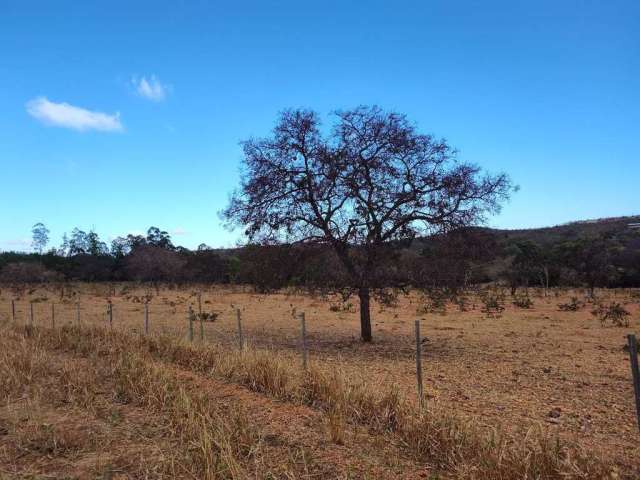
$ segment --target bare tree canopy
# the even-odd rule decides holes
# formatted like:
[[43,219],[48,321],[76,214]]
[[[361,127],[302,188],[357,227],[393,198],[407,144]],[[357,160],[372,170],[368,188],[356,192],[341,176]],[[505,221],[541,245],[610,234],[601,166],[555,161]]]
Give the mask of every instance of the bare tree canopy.
[[317,113],[307,110],[291,110],[283,112],[270,138],[252,139],[244,142],[244,170],[241,186],[222,215],[229,226],[243,226],[249,241],[267,243],[290,242],[321,242],[332,246],[343,264],[360,296],[362,339],[371,340],[369,289],[380,285],[379,266],[394,246],[420,235],[482,223],[488,213],[496,213],[511,191],[511,184],[506,174],[484,175],[478,166],[458,161],[454,150],[443,140],[419,133],[404,115],[384,111],[378,107],[361,106],[352,110],[335,112],[336,122],[328,135],[323,135]]

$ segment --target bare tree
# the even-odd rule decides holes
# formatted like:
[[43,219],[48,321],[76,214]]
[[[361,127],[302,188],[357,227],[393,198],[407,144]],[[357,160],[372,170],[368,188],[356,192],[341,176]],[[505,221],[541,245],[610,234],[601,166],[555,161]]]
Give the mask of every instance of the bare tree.
[[152,282],[169,281],[175,281],[182,275],[184,266],[186,262],[178,253],[161,247],[150,245],[142,245],[133,249],[130,255],[126,258],[126,269],[130,277],[138,281],[148,281]]
[[317,113],[306,110],[292,110],[283,112],[270,138],[244,141],[244,171],[241,185],[222,214],[229,227],[244,225],[248,240],[266,243],[291,242],[319,242],[332,246],[347,272],[353,289],[358,292],[360,304],[361,338],[371,342],[370,291],[384,286],[387,269],[381,266],[394,250],[420,235],[483,222],[486,213],[499,210],[500,202],[508,197],[512,187],[506,175],[481,175],[480,167],[456,161],[454,152],[445,141],[418,133],[404,115],[384,111],[377,107],[362,106],[348,111],[336,112],[337,121],[330,133],[323,137]]

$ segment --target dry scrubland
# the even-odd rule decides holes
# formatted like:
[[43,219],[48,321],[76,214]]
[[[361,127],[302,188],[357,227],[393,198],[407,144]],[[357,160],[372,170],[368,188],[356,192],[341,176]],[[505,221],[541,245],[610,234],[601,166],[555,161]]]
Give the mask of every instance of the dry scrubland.
[[[43,475],[47,478],[395,478],[638,478],[640,474],[640,437],[636,424],[625,334],[640,330],[639,292],[607,291],[595,292],[600,300],[621,302],[631,314],[629,327],[604,326],[591,313],[589,303],[574,312],[559,311],[557,305],[585,292],[552,291],[547,298],[531,290],[532,308],[524,309],[512,305],[508,295],[502,317],[488,319],[477,296],[469,297],[467,312],[448,304],[446,314],[424,312],[424,301],[416,294],[401,298],[395,307],[374,306],[374,343],[360,343],[357,309],[334,298],[324,299],[289,293],[258,295],[245,290],[217,287],[151,288],[132,285],[70,285],[19,289],[2,288],[0,296],[1,343],[0,360],[0,473],[18,478]],[[416,409],[413,322],[422,318],[424,374],[428,410],[422,415]],[[200,324],[194,324],[195,342],[187,342],[187,310],[190,304],[197,310],[199,292],[204,312],[217,314],[216,321],[204,323],[204,342],[200,340]],[[292,310],[306,313],[311,370],[303,373],[299,351],[299,321],[292,316]],[[241,309],[246,348],[238,350],[235,309]],[[149,299],[150,336],[143,336],[144,300]],[[113,329],[108,328],[106,301],[113,302]],[[11,322],[10,300],[16,300],[16,323]],[[56,329],[51,329],[51,303],[55,304]],[[81,303],[81,325],[76,324],[76,301]],[[31,326],[29,302],[33,302],[34,322]]]

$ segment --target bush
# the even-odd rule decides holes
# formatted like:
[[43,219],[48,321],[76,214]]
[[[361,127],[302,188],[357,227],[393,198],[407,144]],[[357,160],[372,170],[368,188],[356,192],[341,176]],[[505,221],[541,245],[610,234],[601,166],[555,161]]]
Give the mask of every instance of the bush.
[[570,302],[566,303],[562,303],[558,304],[558,306],[559,310],[564,311],[578,311],[584,304],[577,297],[573,296],[572,295]]
[[354,313],[355,309],[354,305],[350,302],[343,302],[339,303],[334,303],[330,305],[329,310],[332,312],[347,312]]
[[220,314],[216,312],[202,312],[196,314],[196,320],[198,321],[202,320],[204,322],[215,322]]
[[452,296],[451,301],[452,303],[457,306],[460,312],[465,312],[469,310],[469,306],[470,300],[468,295],[464,292],[460,292]]
[[489,291],[481,293],[480,297],[483,304],[481,311],[489,318],[500,318],[505,308],[504,305],[505,297],[503,292],[499,291]]
[[438,313],[442,315],[446,315],[447,303],[448,298],[446,292],[440,289],[428,289],[421,295],[420,304],[417,310],[417,314],[434,313]]
[[532,307],[533,306],[533,302],[527,294],[519,294],[514,297],[512,304],[519,308],[528,309]]
[[606,305],[604,304],[599,304],[591,313],[600,320],[601,324],[605,326],[607,322],[611,322],[614,326],[623,327],[629,327],[629,322],[628,318],[630,314],[620,303],[612,302]]
[[61,275],[46,269],[42,263],[38,262],[15,262],[5,266],[0,273],[0,283],[39,283],[61,280]]

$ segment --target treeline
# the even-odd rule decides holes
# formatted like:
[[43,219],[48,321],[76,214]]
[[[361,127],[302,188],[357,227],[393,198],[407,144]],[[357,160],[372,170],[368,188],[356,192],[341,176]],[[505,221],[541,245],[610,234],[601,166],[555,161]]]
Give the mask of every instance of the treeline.
[[[346,274],[332,249],[325,245],[288,245],[266,246],[252,245],[230,250],[215,250],[203,244],[194,250],[174,245],[170,235],[157,227],[150,227],[145,235],[129,235],[117,238],[108,245],[95,233],[74,229],[70,236],[65,235],[61,246],[45,251],[44,244],[42,227],[34,239],[39,239],[40,253],[0,252],[0,281],[8,283],[60,281],[120,281],[234,283],[253,285],[260,292],[291,286],[313,289],[341,289],[348,284]],[[619,229],[594,235],[573,235],[542,242],[490,229],[470,228],[414,241],[399,250],[393,249],[379,258],[379,274],[372,280],[374,288],[414,286],[420,288],[459,288],[480,283],[499,282],[512,288],[533,286],[550,287],[558,286],[609,287],[640,287],[640,234]]]
[[195,251],[174,245],[169,233],[156,227],[150,227],[145,235],[130,235],[115,238],[108,246],[95,231],[85,232],[77,228],[73,230],[70,236],[64,235],[62,244],[45,252],[44,247],[48,240],[48,232],[41,223],[34,226],[34,249],[40,253],[5,252],[0,254],[0,282],[38,282],[71,280],[76,281],[145,281],[158,282],[162,281],[183,282],[193,281],[222,283],[232,281],[235,259],[230,256],[223,256],[203,244]]

